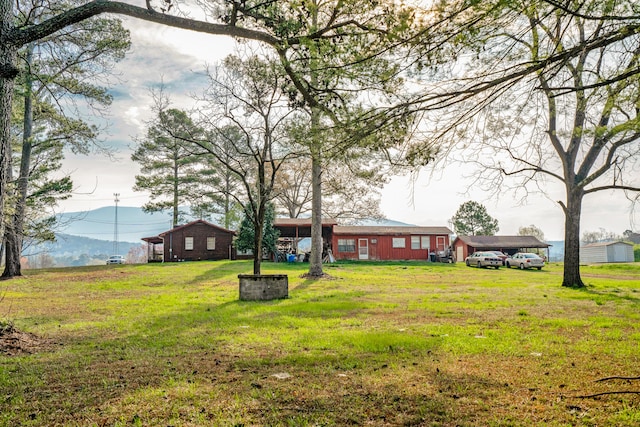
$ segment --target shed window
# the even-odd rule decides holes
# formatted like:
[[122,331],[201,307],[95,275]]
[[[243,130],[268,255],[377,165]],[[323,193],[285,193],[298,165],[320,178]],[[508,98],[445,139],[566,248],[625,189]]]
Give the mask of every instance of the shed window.
[[338,251],[341,252],[355,252],[356,248],[355,243],[355,239],[338,239]]
[[406,238],[404,237],[396,238],[395,236],[392,240],[392,247],[395,248],[405,248],[406,246]]
[[215,237],[207,237],[207,250],[215,250]]
[[428,236],[421,236],[421,249],[430,249],[430,237]]
[[194,246],[194,238],[189,236],[190,237],[185,237],[185,250],[193,250]]
[[420,236],[411,236],[411,249],[414,250],[419,250],[420,248]]

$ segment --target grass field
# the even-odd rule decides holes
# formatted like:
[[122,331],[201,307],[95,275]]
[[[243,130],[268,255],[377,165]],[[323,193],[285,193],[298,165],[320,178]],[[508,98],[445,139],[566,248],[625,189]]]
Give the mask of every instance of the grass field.
[[250,261],[210,262],[80,268],[27,272],[25,277],[0,283],[0,326],[20,331],[0,355],[0,426],[358,426],[640,426],[640,380],[607,377],[640,377],[640,264],[585,266],[582,271],[587,290],[561,288],[561,265],[550,265],[541,271],[485,270],[456,265],[417,263],[337,263],[324,268],[331,278],[313,280],[301,278],[307,264],[265,264],[262,272],[289,274],[289,299],[267,302],[239,302],[237,274],[251,272]]

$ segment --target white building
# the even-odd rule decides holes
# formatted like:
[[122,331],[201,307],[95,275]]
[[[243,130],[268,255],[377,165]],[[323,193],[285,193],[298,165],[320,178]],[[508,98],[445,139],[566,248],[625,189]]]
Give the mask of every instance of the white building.
[[633,244],[630,243],[617,241],[618,242],[605,242],[589,244],[580,248],[580,262],[585,264],[596,263],[634,262],[634,255]]

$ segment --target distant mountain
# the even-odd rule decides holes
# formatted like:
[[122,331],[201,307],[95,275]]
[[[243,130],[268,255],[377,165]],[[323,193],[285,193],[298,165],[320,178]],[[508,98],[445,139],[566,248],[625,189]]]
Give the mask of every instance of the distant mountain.
[[[56,215],[61,226],[59,230],[61,234],[87,237],[93,239],[115,241],[115,206],[110,206],[88,211],[67,213]],[[141,238],[157,235],[171,228],[171,217],[166,213],[146,213],[139,207],[119,207],[117,211],[118,217],[118,241],[139,242]]]
[[45,254],[53,259],[55,266],[79,266],[86,265],[100,261],[105,261],[107,257],[114,254],[127,255],[132,248],[140,248],[145,242],[127,242],[119,241],[116,250],[116,246],[113,241],[94,239],[80,236],[76,236],[64,234],[56,234],[56,241],[29,246],[24,249],[23,255],[29,259],[31,264],[37,264],[36,260],[40,255]]
[[546,243],[553,245],[549,249],[549,255],[550,261],[558,262],[563,261],[564,257],[564,241],[547,241]]

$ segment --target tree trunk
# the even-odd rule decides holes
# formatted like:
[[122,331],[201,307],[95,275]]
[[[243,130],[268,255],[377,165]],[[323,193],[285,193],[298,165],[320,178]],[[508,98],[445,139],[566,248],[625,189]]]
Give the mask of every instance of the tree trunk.
[[230,194],[231,190],[230,179],[230,175],[228,171],[225,174],[225,179],[224,202],[224,225],[226,229],[230,229],[230,215],[231,203]]
[[260,275],[261,273],[262,246],[262,228],[256,228],[254,235],[254,251],[253,274],[255,275]]
[[582,189],[577,190],[567,191],[567,206],[563,206],[565,215],[565,238],[564,271],[562,286],[574,288],[581,288],[585,286],[580,277],[580,222],[582,202],[584,194]]
[[[174,228],[178,226],[179,214],[178,206],[179,202],[178,194],[179,190],[178,178],[179,174],[179,166],[178,164],[179,160],[179,156],[177,150],[174,145],[173,171],[173,199],[172,220]],[[173,142],[177,145],[177,140]]]
[[308,276],[319,277],[323,275],[322,260],[322,249],[323,245],[322,232],[322,187],[321,183],[322,173],[322,169],[319,149],[316,149],[312,156],[312,207],[311,244],[310,264]]
[[254,252],[253,275],[261,275],[262,246],[267,199],[265,192],[265,167],[263,162],[258,165],[258,193],[256,203],[251,205],[254,215]]
[[[5,232],[5,241],[7,248],[5,263],[5,269],[1,277],[10,277],[21,276],[21,266],[20,261],[24,237],[24,224],[26,212],[26,205],[31,164],[33,120],[33,85],[31,74],[27,71],[25,82],[22,148],[19,174],[16,191],[16,200],[15,211]],[[29,69],[32,61],[34,47],[32,43],[28,48],[26,57],[27,65],[27,69]]]
[[[311,107],[311,133],[312,139],[311,143],[312,177],[312,213],[311,236],[311,244],[310,265],[308,275],[314,277],[320,277],[323,275],[322,262],[322,251],[323,247],[322,234],[322,153],[321,147],[322,143],[318,134],[318,130],[320,126],[320,121],[321,113],[318,108]],[[312,29],[316,30],[318,23],[318,1],[314,0],[311,19],[312,19]],[[316,59],[320,56],[317,47],[313,45],[311,51],[312,64],[311,69],[316,70]],[[317,87],[317,83],[318,77],[317,72],[312,71],[311,76],[312,86]]]
[[[12,102],[14,87],[14,80],[17,74],[16,61],[17,51],[16,47],[2,42],[0,45],[0,235],[4,236],[5,232],[5,212],[4,208],[7,194],[7,186],[9,179],[8,175],[10,170],[11,160],[11,143],[10,139]],[[14,20],[13,13],[13,8],[14,2],[10,0],[0,0],[0,35],[4,35],[9,31]],[[5,247],[5,253],[12,249]]]

